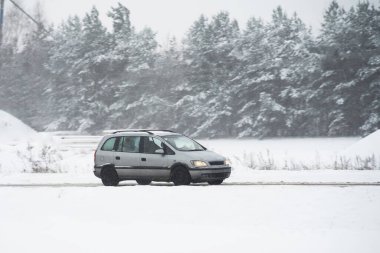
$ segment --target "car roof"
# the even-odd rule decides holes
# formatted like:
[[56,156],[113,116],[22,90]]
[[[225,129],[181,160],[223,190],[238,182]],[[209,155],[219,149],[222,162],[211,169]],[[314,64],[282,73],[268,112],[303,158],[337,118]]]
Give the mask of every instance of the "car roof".
[[177,135],[181,135],[181,134],[173,132],[161,131],[152,131],[155,135],[162,136]]
[[111,134],[108,135],[111,136],[155,136],[153,135],[161,136],[180,135],[182,135],[181,134],[173,132],[174,131],[164,130],[118,130],[120,131],[115,131]]

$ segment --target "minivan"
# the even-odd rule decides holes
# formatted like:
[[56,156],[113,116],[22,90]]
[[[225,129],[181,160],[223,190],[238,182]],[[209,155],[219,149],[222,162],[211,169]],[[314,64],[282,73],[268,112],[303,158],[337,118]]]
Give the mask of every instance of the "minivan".
[[100,179],[105,186],[117,186],[121,180],[136,180],[139,185],[149,185],[152,181],[165,182],[172,182],[176,185],[188,185],[191,183],[197,183],[206,182],[211,185],[218,185],[231,175],[231,164],[229,160],[224,157],[209,150],[194,140],[184,135],[168,130],[119,130],[103,137],[96,150],[94,156],[94,175]]

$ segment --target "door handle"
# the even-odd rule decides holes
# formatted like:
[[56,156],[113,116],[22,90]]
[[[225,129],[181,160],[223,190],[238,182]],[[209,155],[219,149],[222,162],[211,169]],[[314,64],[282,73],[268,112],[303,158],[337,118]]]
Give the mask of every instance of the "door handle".
[[146,158],[141,158],[141,161],[146,161]]
[[115,160],[120,160],[120,157],[118,156],[114,157],[117,159]]

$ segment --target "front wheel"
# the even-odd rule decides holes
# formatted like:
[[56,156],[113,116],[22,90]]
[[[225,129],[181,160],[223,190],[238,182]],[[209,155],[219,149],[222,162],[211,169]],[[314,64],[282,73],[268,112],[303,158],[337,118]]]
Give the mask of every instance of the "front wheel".
[[116,170],[112,168],[105,168],[102,170],[101,177],[101,178],[103,185],[108,186],[117,186],[119,183],[119,179]]
[[218,180],[208,181],[208,184],[213,185],[218,185],[222,184],[224,180],[222,179],[220,180]]
[[188,171],[184,168],[180,168],[175,170],[172,176],[172,180],[173,182],[176,186],[181,185],[189,185],[191,182],[191,177]]

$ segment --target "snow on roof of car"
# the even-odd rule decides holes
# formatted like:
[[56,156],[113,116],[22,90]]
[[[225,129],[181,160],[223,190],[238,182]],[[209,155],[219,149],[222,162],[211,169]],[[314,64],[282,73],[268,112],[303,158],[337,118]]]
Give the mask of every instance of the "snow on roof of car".
[[173,135],[180,135],[180,134],[175,132],[161,131],[150,131],[152,132],[156,135],[162,136]]

